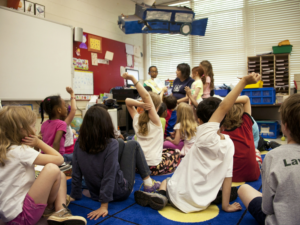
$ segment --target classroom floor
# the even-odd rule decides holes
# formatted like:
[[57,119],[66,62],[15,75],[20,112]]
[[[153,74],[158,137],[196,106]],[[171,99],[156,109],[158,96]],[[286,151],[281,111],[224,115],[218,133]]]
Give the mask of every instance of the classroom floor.
[[[136,182],[132,193],[127,200],[119,202],[113,202],[109,204],[109,214],[104,218],[100,218],[96,221],[87,219],[89,225],[96,225],[100,224],[104,225],[109,224],[127,225],[132,224],[144,224],[142,225],[158,224],[171,225],[193,223],[191,224],[208,225],[256,225],[256,222],[243,205],[239,197],[236,201],[242,205],[242,211],[231,213],[226,213],[221,209],[221,205],[212,205],[207,209],[201,212],[186,214],[168,205],[168,206],[159,212],[148,207],[142,207],[135,203],[133,193],[137,190],[139,190],[142,183],[142,180],[138,174],[136,174]],[[86,218],[87,214],[94,210],[98,209],[101,203],[91,200],[83,195],[82,199],[71,203],[69,207],[73,214],[82,216]],[[256,189],[261,191],[261,176],[258,181],[246,183],[250,185]],[[153,179],[161,181],[172,175],[165,175],[163,176],[154,176]],[[68,177],[67,185],[68,189],[68,194],[70,194],[71,188],[71,177]],[[43,218],[36,224],[41,225],[47,224],[46,219]],[[275,141],[281,144],[286,144],[286,141],[283,141],[279,138]],[[239,186],[244,183],[233,183],[233,186]],[[267,152],[266,151],[262,153],[262,159]],[[4,224],[0,219],[0,225]]]

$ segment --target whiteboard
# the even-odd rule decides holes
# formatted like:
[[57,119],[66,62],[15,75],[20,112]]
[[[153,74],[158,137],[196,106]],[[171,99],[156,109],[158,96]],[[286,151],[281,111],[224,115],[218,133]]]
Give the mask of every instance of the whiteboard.
[[93,72],[87,71],[77,71],[77,69],[74,73],[73,85],[73,89],[75,94],[94,94],[93,74]]
[[65,89],[68,86],[72,86],[73,62],[72,56],[73,48],[73,34],[72,27],[53,22],[45,19],[33,16],[4,7],[0,7],[0,52],[1,56],[0,65],[0,100],[42,100],[47,96],[60,94],[62,98],[69,99],[69,95]]

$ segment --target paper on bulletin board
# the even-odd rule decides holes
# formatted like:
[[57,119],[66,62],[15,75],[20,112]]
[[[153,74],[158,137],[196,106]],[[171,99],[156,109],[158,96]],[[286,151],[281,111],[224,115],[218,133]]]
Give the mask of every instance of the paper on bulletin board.
[[133,65],[133,59],[132,55],[127,54],[127,65],[128,67],[132,67]]
[[74,72],[73,87],[74,93],[79,94],[94,94],[94,85],[93,76],[93,72],[87,71],[77,71],[79,70],[75,71]]
[[140,58],[141,56],[140,51],[141,53],[140,46],[136,46],[135,44],[134,49],[134,56]]
[[121,66],[120,69],[120,75],[122,78],[122,75],[126,72],[125,67]]
[[73,58],[73,64],[75,69],[87,70],[89,69],[88,60],[82,59]]
[[92,63],[93,66],[98,66],[97,53],[91,53]]
[[125,44],[126,49],[126,53],[132,55],[134,55],[134,46],[133,45]]
[[106,51],[105,58],[107,60],[108,60],[112,61],[114,56],[114,53],[109,51]]
[[140,63],[142,62],[141,58],[134,56],[134,62],[137,63],[135,62]]

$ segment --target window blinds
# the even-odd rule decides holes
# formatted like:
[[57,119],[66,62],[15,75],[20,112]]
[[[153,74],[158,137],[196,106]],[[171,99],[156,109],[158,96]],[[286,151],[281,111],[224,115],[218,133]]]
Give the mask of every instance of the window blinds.
[[293,50],[290,59],[290,80],[293,81],[293,75],[300,72],[300,0],[229,0],[225,1],[221,0],[193,0],[195,1],[185,2],[181,5],[189,7],[195,11],[196,19],[208,17],[208,23],[205,37],[164,34],[151,34],[150,42],[150,64],[158,67],[160,79],[164,80],[169,78],[173,80],[176,76],[176,65],[183,62],[190,64],[191,67],[198,66],[202,60],[208,60],[212,63],[215,76],[215,84],[236,84],[238,81],[237,76],[245,75],[247,72],[247,56],[252,56],[263,53],[272,51],[272,46],[276,45],[283,40],[289,39],[293,46]]

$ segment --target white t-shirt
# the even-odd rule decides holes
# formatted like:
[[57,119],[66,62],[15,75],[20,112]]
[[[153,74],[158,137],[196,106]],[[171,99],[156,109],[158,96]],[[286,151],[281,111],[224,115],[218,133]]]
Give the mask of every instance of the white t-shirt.
[[159,126],[158,126],[154,124],[151,120],[148,123],[148,134],[147,136],[143,136],[138,133],[139,127],[138,122],[139,114],[136,114],[134,118],[133,119],[133,127],[135,131],[137,137],[137,141],[140,145],[144,153],[148,166],[156,166],[162,161],[163,139],[163,131],[161,123]]
[[228,135],[224,135],[226,140],[221,140],[220,136],[217,133],[220,123],[209,122],[201,125],[197,128],[196,140],[193,146],[189,151],[189,152],[182,160],[182,161],[169,181],[167,185],[167,191],[173,204],[183,212],[188,213],[206,209],[216,197],[226,177],[232,177],[234,146],[232,141]]
[[26,195],[30,189],[32,185],[35,180],[35,172],[33,163],[37,157],[40,153],[28,146],[24,145],[18,146],[13,144],[7,154],[7,160],[4,167],[1,167],[0,178],[0,217],[4,222],[8,222],[12,220],[18,216],[22,212],[23,204]]
[[69,126],[71,125],[67,126],[67,131],[65,137],[66,137],[65,140],[65,145],[63,146],[67,147],[72,146],[74,143],[73,132],[71,126]]

